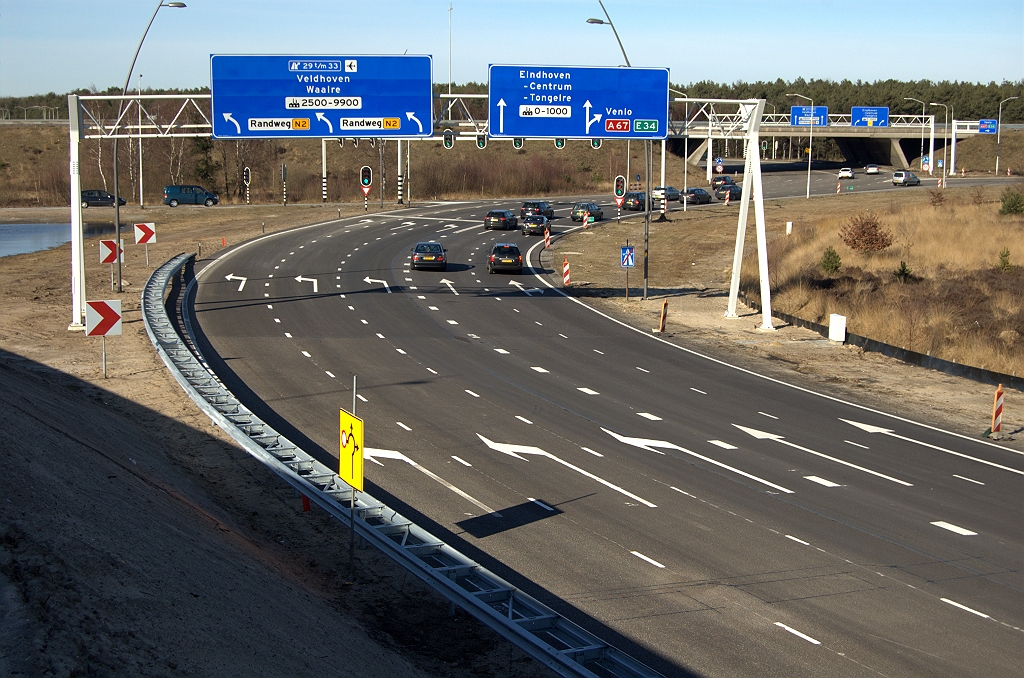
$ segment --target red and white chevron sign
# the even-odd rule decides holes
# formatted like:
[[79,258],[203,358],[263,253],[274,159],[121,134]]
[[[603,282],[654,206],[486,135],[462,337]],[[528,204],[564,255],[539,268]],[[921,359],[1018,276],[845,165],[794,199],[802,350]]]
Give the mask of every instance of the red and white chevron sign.
[[152,244],[156,243],[155,223],[135,223],[134,226],[135,244]]
[[[113,264],[117,262],[118,255],[116,242],[113,240],[99,240],[100,260],[100,264]],[[120,241],[120,257],[122,264],[124,261],[124,240]]]
[[104,301],[86,301],[86,336],[110,336],[122,334],[121,300],[108,300]]

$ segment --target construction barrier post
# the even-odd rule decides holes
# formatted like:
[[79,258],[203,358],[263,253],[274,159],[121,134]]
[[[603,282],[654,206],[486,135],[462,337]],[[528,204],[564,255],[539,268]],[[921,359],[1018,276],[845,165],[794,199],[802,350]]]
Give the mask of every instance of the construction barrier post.
[[668,301],[666,298],[663,302],[663,305],[660,318],[659,328],[654,329],[654,333],[663,333],[666,327],[667,313]]
[[570,278],[570,266],[567,260],[567,255],[562,255],[564,256],[563,267],[563,283],[564,287],[568,287],[571,285]]
[[999,384],[995,393],[991,427],[990,432],[994,434],[1001,432],[1001,427],[1004,399],[1004,392],[1001,384]]
[[545,245],[544,247],[545,251],[550,249],[550,232],[547,228],[545,229],[544,240]]

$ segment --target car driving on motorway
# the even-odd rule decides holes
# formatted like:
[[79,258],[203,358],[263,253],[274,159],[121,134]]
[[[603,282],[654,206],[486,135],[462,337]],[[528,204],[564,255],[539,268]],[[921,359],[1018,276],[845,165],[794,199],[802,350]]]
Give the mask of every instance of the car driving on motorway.
[[736,201],[740,199],[742,190],[742,187],[734,184],[726,184],[719,187],[715,192],[716,199],[724,201],[729,194],[729,201]]
[[838,179],[851,179],[855,178],[855,174],[853,168],[841,168],[838,174]]
[[652,199],[656,200],[677,201],[680,199],[680,191],[674,187],[669,186],[667,187],[657,187],[652,189]]
[[485,230],[496,229],[510,230],[518,227],[518,218],[509,210],[490,210],[484,218],[484,224]]
[[880,173],[879,166],[875,164],[869,164],[865,166],[865,174],[870,175],[876,175]]
[[711,202],[712,198],[711,194],[706,191],[702,188],[687,188],[684,200],[689,204],[707,204]]
[[431,241],[417,243],[412,249],[411,268],[415,270],[422,269],[436,269],[445,271],[447,267],[446,254],[446,250],[440,243]]
[[911,186],[920,185],[920,180],[913,172],[902,170],[893,171],[892,178],[892,184],[895,186]]
[[549,228],[549,222],[548,218],[542,215],[526,216],[522,221],[522,225],[521,230],[523,235],[543,235],[545,231]]
[[573,208],[570,214],[571,221],[582,221],[585,214],[593,217],[595,221],[599,221],[603,219],[603,209],[595,203],[577,203]]
[[717,189],[723,185],[735,185],[733,178],[727,175],[717,175],[712,178],[711,183],[711,188]]
[[487,262],[487,271],[492,274],[498,271],[505,271],[517,273],[521,273],[523,266],[523,258],[520,250],[517,245],[510,243],[496,243],[493,247]]
[[521,206],[520,217],[525,217],[533,215],[539,215],[544,216],[550,219],[554,217],[554,211],[550,204],[544,201],[527,201]]
[[624,196],[623,209],[635,211],[641,211],[645,209],[646,205],[646,194],[643,192],[629,192]]

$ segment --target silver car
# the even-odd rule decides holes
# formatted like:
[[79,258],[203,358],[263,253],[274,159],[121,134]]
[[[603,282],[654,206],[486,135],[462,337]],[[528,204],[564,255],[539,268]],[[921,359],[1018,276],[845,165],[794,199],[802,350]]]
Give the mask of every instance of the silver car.
[[913,172],[902,170],[893,171],[892,178],[892,184],[895,186],[913,186],[920,185],[920,180]]

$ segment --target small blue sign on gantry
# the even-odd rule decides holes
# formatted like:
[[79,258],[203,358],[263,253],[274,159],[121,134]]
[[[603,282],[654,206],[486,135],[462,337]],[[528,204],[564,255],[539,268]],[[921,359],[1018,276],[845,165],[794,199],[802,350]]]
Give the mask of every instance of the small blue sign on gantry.
[[828,126],[828,106],[814,106],[812,111],[812,107],[808,106],[791,106],[790,126]]
[[996,134],[998,130],[998,120],[994,119],[987,119],[985,120],[979,120],[979,134]]
[[399,138],[430,137],[433,132],[432,67],[431,56],[293,56],[271,55],[211,55],[211,113],[214,138],[252,138],[395,137]]
[[621,246],[621,260],[620,267],[627,268],[635,267],[635,246]]
[[665,68],[627,68],[497,65],[489,67],[488,132],[491,137],[665,139],[668,132],[669,70]]
[[851,125],[855,127],[885,127],[889,126],[889,107],[855,107],[851,109],[852,113],[851,118]]

